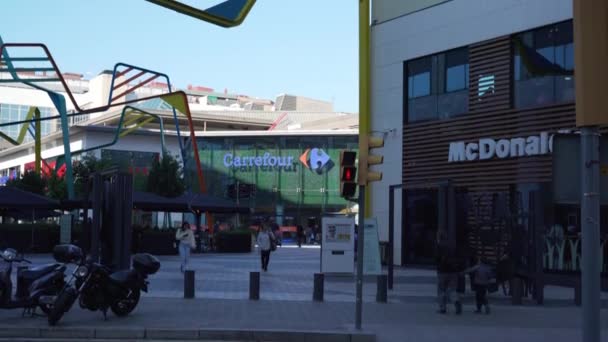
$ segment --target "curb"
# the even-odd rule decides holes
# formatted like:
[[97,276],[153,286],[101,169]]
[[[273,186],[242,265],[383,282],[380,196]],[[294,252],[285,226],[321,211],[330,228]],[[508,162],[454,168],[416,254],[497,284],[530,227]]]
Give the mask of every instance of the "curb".
[[9,339],[38,340],[70,339],[79,340],[161,340],[169,341],[174,340],[182,341],[186,340],[247,341],[258,341],[277,342],[282,341],[303,342],[376,342],[375,334],[367,332],[341,331],[301,331],[279,330],[240,330],[218,329],[168,329],[152,328],[148,329],[140,328],[31,328],[19,328],[1,327],[0,332],[0,341]]

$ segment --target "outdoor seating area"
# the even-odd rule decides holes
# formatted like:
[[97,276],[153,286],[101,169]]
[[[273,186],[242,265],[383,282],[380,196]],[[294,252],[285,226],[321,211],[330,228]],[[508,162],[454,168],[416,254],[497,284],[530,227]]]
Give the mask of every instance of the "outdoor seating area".
[[[9,247],[32,253],[49,253],[60,241],[60,227],[58,217],[61,213],[77,211],[92,207],[90,201],[80,200],[71,200],[57,201],[49,198],[12,187],[0,187],[0,248]],[[193,213],[199,216],[206,212],[215,213],[237,213],[244,214],[249,213],[249,208],[237,205],[230,200],[202,194],[187,194],[174,198],[168,198],[151,193],[135,191],[133,195],[133,208],[141,211]],[[172,255],[178,252],[174,245],[175,237],[175,229],[146,229],[141,226],[133,225],[132,252],[146,252],[158,255]],[[238,232],[217,233],[214,239],[218,241],[215,250],[220,251],[251,251],[250,232],[246,230],[246,234],[238,234]],[[85,248],[89,245],[86,238],[88,226],[79,219],[74,221],[71,228],[70,242]],[[199,250],[208,250],[201,247]],[[239,240],[234,243],[234,239]]]

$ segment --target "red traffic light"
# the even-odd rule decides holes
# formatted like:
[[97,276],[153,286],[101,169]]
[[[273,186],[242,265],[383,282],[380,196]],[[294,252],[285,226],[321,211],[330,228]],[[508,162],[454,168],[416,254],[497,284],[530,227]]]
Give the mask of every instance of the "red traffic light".
[[349,181],[353,178],[352,175],[352,170],[348,169],[345,170],[345,175],[344,179],[347,181]]
[[346,166],[342,167],[342,175],[341,180],[347,182],[354,182],[356,177],[356,167],[355,167]]

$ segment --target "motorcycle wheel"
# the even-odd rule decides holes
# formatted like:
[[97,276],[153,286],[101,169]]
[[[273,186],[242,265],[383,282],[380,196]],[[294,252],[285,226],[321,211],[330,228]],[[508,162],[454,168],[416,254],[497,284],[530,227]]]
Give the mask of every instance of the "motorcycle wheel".
[[39,304],[39,308],[43,311],[44,314],[48,316],[52,310],[53,306],[53,304]]
[[71,307],[77,298],[78,294],[76,290],[72,287],[68,287],[63,291],[59,294],[48,315],[48,321],[49,325],[54,326]]
[[134,310],[138,303],[140,298],[141,292],[140,294],[140,289],[131,289],[130,293],[125,297],[114,302],[110,307],[113,313],[117,316],[121,317],[125,316],[129,314]]

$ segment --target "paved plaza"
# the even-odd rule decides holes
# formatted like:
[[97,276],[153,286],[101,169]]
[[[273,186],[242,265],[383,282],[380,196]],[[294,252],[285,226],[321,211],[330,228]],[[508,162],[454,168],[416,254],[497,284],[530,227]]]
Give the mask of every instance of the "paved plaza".
[[[197,298],[222,299],[248,299],[249,291],[249,272],[256,271],[261,272],[260,295],[263,300],[303,301],[312,300],[314,274],[320,272],[320,246],[306,246],[302,248],[288,245],[277,249],[271,256],[268,272],[262,272],[260,266],[259,253],[226,254],[214,253],[192,255],[189,268],[195,271],[195,294]],[[436,274],[434,270],[424,269],[394,267],[394,289],[389,292],[389,303],[434,303],[436,294]],[[160,256],[161,267],[158,273],[150,277],[149,293],[144,295],[148,297],[161,298],[183,298],[184,277],[180,270],[180,260],[177,256]],[[325,300],[333,302],[355,302],[355,285],[353,276],[325,275]],[[545,296],[548,305],[568,306],[573,303],[574,294],[572,289],[553,287],[546,287]],[[375,302],[377,285],[375,277],[366,277],[363,294],[365,302]],[[50,255],[27,256],[35,263],[54,262]],[[510,299],[499,293],[489,295],[496,303],[508,305]],[[608,300],[608,293],[602,293],[603,300]],[[471,302],[472,296],[468,292],[466,300]]]
[[[135,312],[127,318],[118,318],[110,314],[110,319],[104,323],[101,313],[84,311],[76,307],[64,317],[58,330],[48,330],[44,318],[22,318],[19,310],[0,310],[0,338],[26,331],[34,336],[59,336],[63,333],[83,338],[102,337],[125,332],[139,338],[150,338],[169,335],[185,339],[212,337],[214,329],[230,330],[234,340],[256,340],[244,338],[254,331],[297,332],[311,341],[322,341],[321,335],[312,337],[304,334],[337,332],[342,334],[354,332],[354,298],[355,288],[352,277],[327,277],[325,288],[325,303],[312,302],[313,274],[319,271],[319,248],[297,248],[286,246],[273,253],[268,272],[261,275],[261,301],[248,301],[249,271],[260,271],[258,254],[199,254],[192,257],[191,266],[196,272],[196,299],[183,299],[183,277],[179,270],[179,258],[175,256],[161,257],[162,266],[160,271],[150,279],[150,292],[144,296]],[[527,300],[524,306],[512,306],[507,298],[498,293],[491,296],[493,310],[490,316],[473,314],[472,294],[467,292],[463,316],[436,314],[434,271],[406,268],[395,268],[395,289],[389,292],[389,304],[375,303],[376,284],[373,278],[366,281],[364,291],[365,299],[363,324],[364,332],[376,334],[378,341],[525,341],[580,341],[581,309],[573,305],[572,289],[548,288],[546,305],[541,307]],[[602,314],[603,334],[608,337],[608,306],[604,300]],[[48,256],[29,256],[35,262],[51,261]],[[352,337],[336,336],[336,341],[350,341]],[[265,340],[282,341],[275,336]],[[295,335],[284,335],[290,342]]]

